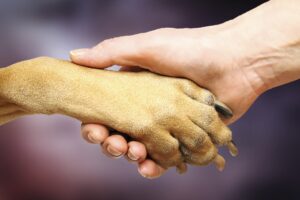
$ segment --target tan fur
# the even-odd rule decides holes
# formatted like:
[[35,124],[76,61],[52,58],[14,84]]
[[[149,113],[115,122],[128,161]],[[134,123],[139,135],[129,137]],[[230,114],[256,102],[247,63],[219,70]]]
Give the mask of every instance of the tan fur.
[[182,171],[186,169],[182,163],[188,163],[198,165],[204,165],[214,160],[219,168],[223,168],[225,162],[218,156],[216,145],[229,145],[232,149],[236,148],[231,142],[231,132],[221,121],[215,108],[214,97],[210,92],[185,79],[165,77],[148,72],[116,72],[82,67],[69,62],[45,57],[41,57],[12,65],[6,68],[0,69],[0,125],[24,115],[35,114],[61,114],[73,117],[85,123],[100,123],[119,131],[127,134],[132,138],[145,144],[150,157],[166,168],[176,166]]

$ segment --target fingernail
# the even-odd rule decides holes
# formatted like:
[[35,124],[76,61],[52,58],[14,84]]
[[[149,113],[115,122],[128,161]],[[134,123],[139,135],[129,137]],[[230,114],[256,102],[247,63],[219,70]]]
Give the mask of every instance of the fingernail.
[[137,161],[138,159],[137,155],[136,157],[129,149],[127,156],[128,154],[129,159],[133,161]]
[[150,179],[155,179],[159,177],[160,175],[155,176],[151,176],[144,172],[142,172],[146,170],[142,168],[138,168],[138,172],[141,173],[139,174],[145,178]]
[[141,168],[138,168],[138,173],[139,171],[140,175],[144,177],[144,178],[151,179],[151,177],[148,177],[150,176],[145,173],[141,171],[145,171]]
[[89,140],[93,143],[96,144],[101,143],[97,140],[98,139],[94,137],[93,132],[89,131],[87,135]]
[[86,48],[83,49],[78,49],[70,51],[71,56],[79,56],[84,55],[90,50]]
[[122,154],[123,153],[110,146],[108,146],[107,149],[107,151],[111,154],[116,157],[120,157]]

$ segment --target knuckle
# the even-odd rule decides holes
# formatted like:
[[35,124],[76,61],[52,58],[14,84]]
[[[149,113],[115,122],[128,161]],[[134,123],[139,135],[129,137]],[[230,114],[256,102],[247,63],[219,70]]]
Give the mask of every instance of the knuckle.
[[114,55],[113,52],[115,50],[115,46],[117,46],[117,42],[119,41],[119,38],[110,38],[112,39],[107,39],[103,41],[93,48],[93,49],[100,50],[104,50],[105,54],[109,54],[107,55],[111,57]]
[[106,48],[111,46],[116,42],[116,38],[110,38],[112,39],[107,39],[103,41],[98,45],[101,47],[102,47]]

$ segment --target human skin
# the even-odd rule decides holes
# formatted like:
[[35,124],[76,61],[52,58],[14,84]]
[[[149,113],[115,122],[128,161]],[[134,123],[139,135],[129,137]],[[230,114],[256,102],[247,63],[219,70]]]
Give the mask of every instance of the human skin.
[[[104,68],[115,64],[130,67],[140,67],[169,76],[185,77],[210,90],[222,101],[232,109],[234,114],[232,119],[224,121],[228,124],[238,120],[261,94],[270,89],[298,79],[300,75],[300,0],[271,0],[248,12],[234,19],[218,25],[201,28],[185,29],[178,29],[166,28],[130,36],[125,36],[106,40],[91,49],[83,49],[71,52],[71,58],[73,62],[92,67]],[[145,160],[146,152],[143,144],[136,142],[127,143],[121,136],[110,136],[104,126],[93,124],[82,126],[82,132],[85,138],[92,138],[96,140],[87,140],[94,143],[103,143],[103,151],[111,155],[124,155],[138,162],[139,173],[149,178],[159,177],[164,171],[161,167],[151,160]]]
[[214,96],[209,91],[199,87],[190,80],[163,76],[148,72],[119,72],[86,68],[70,62],[45,57],[41,57],[17,63],[0,70],[0,125],[24,115],[37,114],[63,114],[77,119],[85,123],[101,123],[119,132],[125,133],[133,139],[145,144],[149,155],[157,162],[166,169],[175,166],[180,173],[186,171],[186,163],[196,165],[206,165],[213,161],[221,171],[224,167],[225,161],[222,156],[218,155],[218,145],[227,145],[234,156],[238,152],[232,142],[231,130],[222,122],[217,111],[218,110],[227,115],[231,115],[230,110],[220,102],[216,101]]

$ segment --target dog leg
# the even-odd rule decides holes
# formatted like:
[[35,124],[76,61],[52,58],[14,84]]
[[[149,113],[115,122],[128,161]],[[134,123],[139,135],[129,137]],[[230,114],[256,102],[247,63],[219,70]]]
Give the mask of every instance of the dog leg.
[[116,72],[82,67],[69,62],[50,58],[38,58],[14,64],[0,71],[0,125],[25,114],[63,114],[77,119],[85,123],[97,123],[105,125],[128,135],[132,138],[145,144],[149,156],[165,168],[177,166],[180,172],[186,170],[185,163],[197,165],[205,165],[211,162],[215,162],[219,169],[223,169],[225,162],[218,154],[217,146],[222,145],[229,146],[233,154],[237,154],[233,144],[231,131],[221,120],[217,111],[231,117],[230,109],[226,108],[216,101],[213,95],[208,91],[199,87],[190,80],[162,76],[147,72]]

